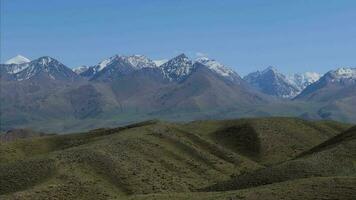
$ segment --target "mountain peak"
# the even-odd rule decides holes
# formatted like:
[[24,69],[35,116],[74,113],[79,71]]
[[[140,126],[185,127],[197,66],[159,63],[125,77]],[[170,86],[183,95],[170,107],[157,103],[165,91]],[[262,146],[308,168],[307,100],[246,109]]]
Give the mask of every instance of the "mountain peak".
[[57,60],[56,59],[49,56],[43,56],[35,60],[31,61],[31,63],[36,63],[34,64],[42,66],[44,67],[49,66],[51,66],[64,65]]
[[168,59],[162,59],[158,60],[153,60],[153,62],[157,65],[155,66],[159,66],[158,67],[162,65],[168,61]]
[[251,73],[244,77],[244,80],[248,82],[249,84],[265,94],[276,96],[284,98],[290,98],[294,97],[300,92],[298,88],[293,85],[286,77],[286,76],[278,72],[274,67],[270,66],[261,72],[259,71]]
[[115,60],[119,58],[121,56],[117,54],[100,62],[99,63],[95,69],[97,69],[94,71],[100,71],[106,67],[110,64]]
[[[182,53],[177,56],[175,58],[187,58],[188,60],[188,57],[183,53]],[[173,59],[174,59],[174,58],[173,58]]]
[[177,56],[165,63],[160,66],[161,67],[163,71],[165,76],[170,80],[181,80],[187,76],[192,72],[193,67],[193,63],[185,54],[181,54]]
[[203,64],[205,62],[212,61],[216,61],[213,59],[211,59],[205,56],[201,57],[196,58],[196,60],[194,61],[202,63]]
[[120,57],[126,62],[132,65],[135,69],[148,68],[152,68],[157,67],[155,63],[150,59],[147,57],[143,55],[139,55],[135,54],[137,55],[125,56]]
[[356,68],[345,67],[341,67],[335,70],[336,71],[331,71],[332,74],[336,76],[336,78],[356,78]]
[[287,77],[288,81],[291,83],[301,91],[305,89],[308,86],[317,81],[321,78],[321,74],[314,72],[307,72],[303,73],[297,73]]
[[21,64],[30,62],[31,60],[21,55],[18,55],[6,61],[5,64]]
[[[207,57],[200,57],[195,60],[195,61],[202,64],[206,66],[211,70],[224,77],[229,77],[232,79],[236,79],[237,75],[238,76],[236,72],[235,72],[230,68],[213,59],[211,59]],[[241,77],[237,78],[240,79],[240,78]]]
[[87,71],[89,67],[85,65],[81,65],[83,66],[76,67],[72,69],[74,73],[75,72],[76,74],[80,74],[86,71],[86,69]]
[[278,70],[273,66],[269,66],[264,70],[263,69],[262,73],[266,73],[272,71],[274,73],[278,73]]

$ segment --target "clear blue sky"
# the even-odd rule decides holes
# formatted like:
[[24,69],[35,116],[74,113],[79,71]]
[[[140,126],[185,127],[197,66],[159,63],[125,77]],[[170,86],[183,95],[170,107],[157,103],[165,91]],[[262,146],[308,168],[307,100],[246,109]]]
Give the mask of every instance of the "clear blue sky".
[[92,65],[107,57],[117,54],[143,54],[155,59],[170,58],[182,52],[192,57],[201,52],[232,67],[239,73],[243,75],[249,72],[272,65],[286,73],[309,71],[324,72],[338,66],[356,66],[356,0],[348,0],[239,0],[174,0],[126,0],[55,0],[1,0],[1,63],[18,53],[33,59],[45,55],[53,56],[68,66],[72,67],[84,64]]

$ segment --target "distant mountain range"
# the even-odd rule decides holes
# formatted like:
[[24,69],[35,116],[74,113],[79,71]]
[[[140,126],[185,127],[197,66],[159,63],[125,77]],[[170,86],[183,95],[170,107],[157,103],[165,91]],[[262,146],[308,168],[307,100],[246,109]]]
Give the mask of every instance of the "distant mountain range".
[[213,59],[202,57],[192,61],[183,53],[169,60],[154,61],[142,55],[134,55],[130,56],[118,55],[113,56],[93,66],[81,66],[72,70],[54,58],[46,56],[31,61],[23,56],[18,55],[0,66],[1,91],[1,130],[7,130],[13,128],[25,128],[30,127],[41,130],[53,130],[62,132],[88,129],[105,126],[111,126],[151,118],[159,118],[179,121],[184,120],[278,115],[287,116],[297,116],[310,119],[334,119],[350,122],[356,122],[356,68],[340,68],[322,75],[310,72],[288,76],[281,73],[272,66],[262,71],[258,71],[241,78],[237,72]]

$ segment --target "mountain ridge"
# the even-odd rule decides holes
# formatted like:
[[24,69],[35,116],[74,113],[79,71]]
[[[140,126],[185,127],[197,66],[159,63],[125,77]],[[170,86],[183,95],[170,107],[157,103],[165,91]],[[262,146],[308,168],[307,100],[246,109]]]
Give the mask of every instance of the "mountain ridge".
[[[289,95],[299,90],[287,77],[274,68],[268,68],[263,71],[255,73],[258,79],[263,73],[266,78],[259,83],[272,88],[272,93],[263,91],[239,76],[234,70],[215,60],[205,57],[201,57],[193,61],[183,54],[181,54],[158,66],[150,59],[141,55],[124,56],[120,55],[115,55],[100,62],[96,65],[72,70],[57,60],[47,56],[36,59],[28,63],[18,64],[1,64],[1,95],[2,129],[7,130],[13,128],[26,128],[30,125],[37,127],[42,127],[41,130],[55,130],[61,132],[67,132],[71,130],[87,130],[91,128],[116,125],[155,117],[172,120],[189,120],[214,118],[218,119],[255,116],[297,116],[307,119],[333,119],[349,122],[356,121],[356,116],[353,112],[356,97],[354,83],[352,77],[352,69],[343,68],[326,76],[333,78],[335,74],[343,78],[334,83],[330,90],[335,92],[324,92],[326,96],[315,95],[311,98],[302,99],[300,95],[292,99]],[[55,125],[59,120],[72,125],[64,126]],[[312,86],[323,81],[319,80],[313,83],[303,91],[307,91]],[[96,124],[89,122],[94,119],[98,120]],[[282,85],[281,89],[274,87]],[[72,119],[67,121],[63,119]]]

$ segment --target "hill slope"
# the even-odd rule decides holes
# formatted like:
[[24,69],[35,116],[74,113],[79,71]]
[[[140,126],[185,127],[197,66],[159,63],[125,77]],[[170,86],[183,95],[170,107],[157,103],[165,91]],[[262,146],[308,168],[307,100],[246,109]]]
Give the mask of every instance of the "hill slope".
[[[173,197],[192,197],[195,191],[208,187],[216,183],[224,183],[234,176],[249,174],[267,169],[266,164],[271,165],[278,162],[287,162],[298,154],[316,146],[346,129],[348,125],[331,122],[310,122],[289,118],[263,118],[222,121],[200,121],[184,124],[175,124],[156,121],[150,121],[112,129],[99,129],[84,133],[36,137],[18,140],[6,143],[0,143],[0,198],[9,199],[46,199],[50,198],[69,199],[104,199],[157,198],[153,193],[159,193],[163,199],[164,195],[182,192]],[[209,197],[224,198],[231,194],[253,195],[254,190],[271,194],[271,189],[254,188],[248,191],[242,191],[223,193],[209,193],[199,197]],[[340,186],[349,182],[354,183],[354,179],[337,178],[333,179],[317,179],[318,187],[324,184]],[[304,183],[296,182],[291,182],[287,186],[271,185],[273,191],[278,190],[282,196],[283,187],[305,187]],[[256,155],[254,145],[243,144],[244,138],[240,135],[247,136],[247,142],[253,144],[260,140],[260,148]],[[286,141],[280,139],[279,134],[294,138]],[[253,131],[243,128],[249,126]],[[234,129],[241,126],[243,130]],[[309,180],[306,183],[315,184]],[[273,158],[274,153],[279,156]],[[345,189],[344,194],[350,191]]]
[[209,191],[214,190],[226,191],[252,187],[290,180],[313,177],[354,176],[356,175],[356,168],[355,164],[356,156],[356,127],[354,127],[332,138],[301,154],[296,158],[277,165],[258,170],[251,173],[240,175],[227,182],[221,183],[208,188]]

